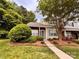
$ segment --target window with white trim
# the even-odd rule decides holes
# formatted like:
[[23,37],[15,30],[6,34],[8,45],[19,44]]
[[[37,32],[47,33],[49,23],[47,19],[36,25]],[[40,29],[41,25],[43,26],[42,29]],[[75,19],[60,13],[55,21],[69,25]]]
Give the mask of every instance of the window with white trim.
[[32,36],[38,36],[38,30],[32,30]]
[[55,30],[49,29],[49,36],[57,36],[57,34]]

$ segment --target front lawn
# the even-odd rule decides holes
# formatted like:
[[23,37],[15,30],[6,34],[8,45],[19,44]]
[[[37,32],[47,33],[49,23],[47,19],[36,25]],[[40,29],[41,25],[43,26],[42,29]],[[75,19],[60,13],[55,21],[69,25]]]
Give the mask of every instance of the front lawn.
[[33,46],[22,46],[14,45],[16,46],[9,45],[9,40],[0,40],[0,59],[58,59],[56,55],[50,51],[47,47],[43,47]]
[[71,56],[75,59],[79,59],[79,47],[73,46],[57,46],[57,47]]

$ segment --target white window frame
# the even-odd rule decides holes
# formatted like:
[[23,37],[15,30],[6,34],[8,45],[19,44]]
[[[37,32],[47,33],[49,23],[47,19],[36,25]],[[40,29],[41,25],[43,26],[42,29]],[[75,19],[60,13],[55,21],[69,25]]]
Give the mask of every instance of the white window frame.
[[[57,34],[55,30],[51,29],[50,28],[48,32],[49,36],[57,36]],[[51,34],[51,32],[52,32],[52,33]]]

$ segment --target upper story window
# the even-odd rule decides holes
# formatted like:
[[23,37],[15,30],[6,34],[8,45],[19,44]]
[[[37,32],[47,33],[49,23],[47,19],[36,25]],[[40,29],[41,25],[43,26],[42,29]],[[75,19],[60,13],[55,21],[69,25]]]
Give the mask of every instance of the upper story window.
[[65,23],[65,26],[70,26],[74,27],[74,22],[73,21],[69,21]]
[[79,21],[69,21],[64,25],[66,26],[75,27],[79,27]]

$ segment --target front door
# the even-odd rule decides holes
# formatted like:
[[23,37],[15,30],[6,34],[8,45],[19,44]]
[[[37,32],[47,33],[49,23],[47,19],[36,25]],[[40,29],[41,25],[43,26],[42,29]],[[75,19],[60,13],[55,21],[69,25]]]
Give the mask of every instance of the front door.
[[45,30],[40,30],[40,36],[41,36],[45,38]]

